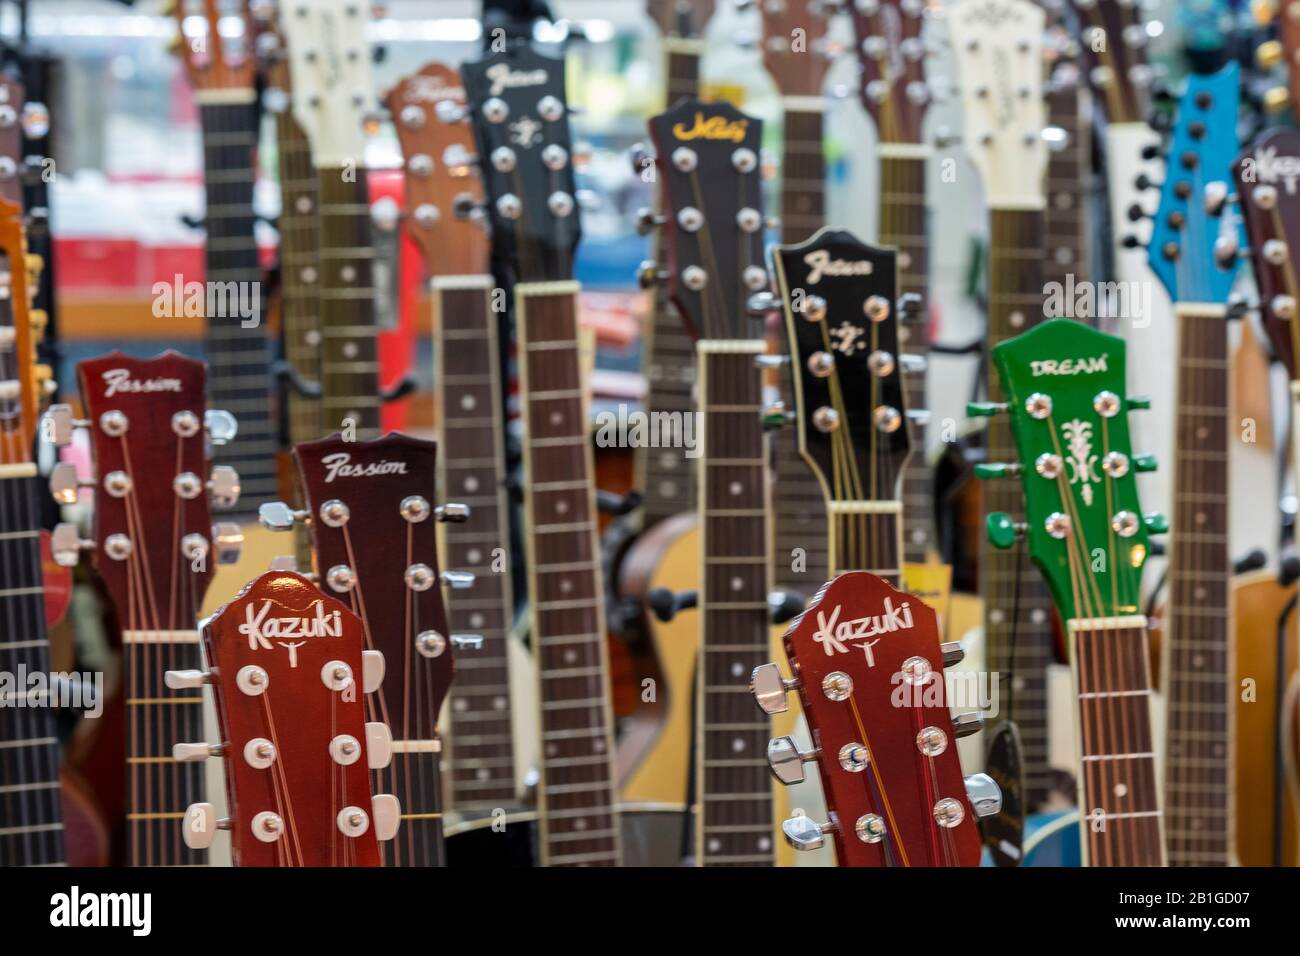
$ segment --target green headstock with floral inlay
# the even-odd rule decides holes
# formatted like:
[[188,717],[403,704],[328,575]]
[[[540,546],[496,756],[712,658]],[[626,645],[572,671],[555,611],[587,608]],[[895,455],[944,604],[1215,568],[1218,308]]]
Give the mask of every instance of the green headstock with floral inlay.
[[[1026,496],[1026,526],[1017,528],[1004,513],[988,516],[988,533],[995,546],[1010,547],[1019,533],[1027,534],[1029,553],[1044,575],[1065,621],[1138,615],[1141,569],[1149,551],[1148,534],[1167,530],[1163,517],[1141,513],[1134,474],[1156,468],[1152,457],[1132,455],[1127,412],[1148,406],[1145,400],[1126,397],[1125,342],[1071,320],[1056,319],[995,347],[992,354],[1006,398],[1019,460],[1017,464],[979,466],[985,478],[1018,474]],[[986,405],[970,407],[974,414],[997,414],[1001,409]]]

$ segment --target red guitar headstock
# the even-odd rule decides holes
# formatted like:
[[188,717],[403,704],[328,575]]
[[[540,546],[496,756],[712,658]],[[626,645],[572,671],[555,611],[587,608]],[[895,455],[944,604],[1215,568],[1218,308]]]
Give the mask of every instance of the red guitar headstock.
[[[400,817],[399,801],[391,795],[372,795],[369,771],[387,766],[393,747],[387,725],[365,721],[363,697],[383,679],[384,661],[376,652],[363,652],[363,624],[345,605],[323,594],[305,578],[289,571],[263,573],[205,623],[201,633],[210,670],[206,675],[191,671],[168,672],[168,687],[192,686],[206,679],[213,686],[231,817],[216,821],[211,803],[194,804],[186,811],[182,832],[187,845],[200,850],[210,845],[216,829],[230,829],[233,863],[238,866],[380,866],[378,842],[395,836]],[[183,743],[175,746],[176,760],[202,759],[213,754],[212,745]]]
[[[170,350],[150,360],[113,352],[77,365],[86,421],[73,423],[69,406],[52,406],[43,429],[56,446],[68,443],[74,423],[90,429],[94,463],[94,541],[82,542],[74,525],[60,525],[54,530],[54,559],[67,567],[76,564],[81,549],[93,549],[93,564],[106,586],[124,632],[142,634],[193,630],[216,564],[238,561],[242,537],[238,524],[211,522],[210,504],[230,508],[239,501],[239,477],[230,466],[208,467],[207,441],[233,438],[234,420],[225,412],[205,413],[205,366]],[[75,504],[81,484],[72,463],[61,463],[51,473],[51,489],[59,503]]]
[[821,847],[824,833],[832,833],[840,866],[974,866],[979,864],[981,841],[974,818],[998,810],[1001,797],[991,779],[981,774],[963,781],[955,738],[980,726],[977,720],[954,721],[948,708],[943,676],[945,663],[934,610],[867,571],[844,572],[824,586],[784,635],[793,678],[784,681],[775,663],[755,668],[750,687],[761,709],[772,715],[786,710],[786,691],[796,687],[811,731],[814,751],[799,753],[790,737],[777,738],[769,744],[768,758],[775,777],[787,784],[803,780],[802,762],[816,761],[831,817],[824,825],[798,815],[783,824],[787,840],[798,849]]
[[762,55],[764,66],[772,77],[778,92],[784,96],[821,97],[825,76],[831,61],[827,34],[829,17],[834,11],[834,5],[820,0],[768,0],[758,4],[762,20]]
[[[236,89],[251,90],[255,84],[256,63],[251,44],[256,34],[248,0],[174,0],[174,11],[178,33],[175,43],[175,49],[184,66],[192,88],[198,93]],[[220,30],[221,20],[240,19],[244,27],[240,31]]]
[[388,675],[378,694],[378,714],[390,724],[399,741],[434,741],[438,714],[453,678],[453,652],[440,585],[444,581],[453,586],[472,583],[472,576],[438,572],[437,521],[458,519],[467,513],[463,506],[435,507],[436,443],[396,433],[368,441],[346,441],[339,435],[297,445],[294,453],[307,507],[297,516],[280,504],[262,506],[263,522],[274,529],[288,528],[295,518],[310,520],[315,566],[323,592],[348,604],[364,621],[367,648],[382,651],[388,663]]
[[881,142],[919,144],[922,140],[922,128],[932,95],[926,76],[927,49],[922,34],[926,16],[926,6],[919,0],[875,0],[850,5],[860,69],[861,99],[876,126]]

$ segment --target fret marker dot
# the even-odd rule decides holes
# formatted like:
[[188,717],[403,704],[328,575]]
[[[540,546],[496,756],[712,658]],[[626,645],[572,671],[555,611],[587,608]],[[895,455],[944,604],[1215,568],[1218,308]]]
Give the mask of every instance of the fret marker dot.
[[897,256],[897,266],[899,271],[906,272],[911,266],[912,262],[912,258],[908,252],[899,252]]
[[463,482],[463,486],[466,491],[471,493],[477,491],[479,487],[479,482],[477,478],[473,476],[467,476]]
[[558,747],[555,743],[551,743],[547,745],[547,752],[548,756],[555,757],[558,753]]
[[919,528],[914,528],[911,534],[912,541],[916,544],[925,544],[928,540],[928,534],[924,529],[917,527]]
[[348,342],[343,344],[342,351],[344,357],[350,359],[355,359],[359,353],[358,345],[352,342]]
[[994,609],[989,612],[989,619],[992,624],[1001,624],[1004,620],[1004,613],[999,609]]
[[314,284],[318,278],[318,272],[316,268],[311,266],[307,266],[302,269],[300,275],[303,282],[309,284]]
[[463,698],[454,700],[454,709],[459,712],[465,712],[468,708],[468,701]]
[[466,556],[470,564],[478,564],[482,557],[482,552],[477,548],[472,548],[467,551]]
[[563,515],[568,513],[569,509],[569,503],[565,500],[558,500],[555,505],[555,510],[557,514]]
[[1205,426],[1201,426],[1196,429],[1196,437],[1201,440],[1203,440],[1207,438],[1209,434],[1209,429]]
[[760,836],[757,842],[757,847],[760,852],[766,852],[770,851],[772,844],[771,838],[767,836]]
[[1025,685],[1025,681],[1023,677],[1017,676],[1012,678],[1012,685],[1013,689],[1019,691],[1024,689]]
[[499,711],[504,711],[508,704],[507,698],[503,696],[498,696],[493,698],[492,705],[494,710]]
[[466,411],[471,411],[475,409],[476,405],[476,399],[471,395],[464,395],[461,399],[460,404],[461,408]]
[[565,578],[561,580],[559,586],[562,593],[567,594],[573,590],[573,585],[570,579]]
[[666,468],[671,468],[675,466],[677,462],[677,457],[671,452],[664,452],[660,454],[659,459],[660,466]]
[[1046,613],[1047,612],[1040,608],[1034,610],[1031,615],[1031,619],[1034,624],[1041,624],[1045,622],[1047,617]]
[[717,837],[713,837],[708,840],[708,848],[710,852],[718,852],[721,848],[721,842]]
[[731,669],[732,676],[737,677],[743,676],[745,672],[744,664],[740,662],[733,662]]
[[304,343],[309,346],[314,347],[319,347],[321,340],[321,335],[318,329],[308,330],[304,335]]
[[1123,783],[1118,783],[1114,786],[1113,791],[1114,795],[1118,798],[1122,798],[1127,795],[1128,791],[1127,785]]
[[1195,521],[1197,525],[1204,525],[1207,520],[1207,515],[1203,512],[1198,512],[1195,516]]
[[1012,327],[1017,328],[1022,328],[1025,323],[1025,314],[1018,310],[1011,313],[1009,317],[1009,322]]
[[664,481],[660,483],[659,488],[661,496],[666,497],[673,497],[677,492],[677,484],[672,481]]
[[1204,600],[1207,595],[1207,590],[1202,586],[1197,586],[1194,591],[1194,595],[1197,600]]
[[733,752],[738,753],[744,752],[746,748],[746,741],[742,738],[733,738],[732,745]]
[[588,824],[586,820],[582,818],[574,819],[573,825],[575,830],[587,830]]
[[484,616],[480,613],[476,612],[471,614],[469,619],[470,625],[476,628],[482,627],[485,621]]
[[572,664],[577,662],[578,658],[577,652],[573,649],[565,650],[564,657],[565,663]]
[[349,283],[354,282],[357,276],[357,273],[355,267],[351,265],[345,265],[340,270],[339,274],[342,281]]
[[476,778],[481,781],[485,781],[490,779],[491,773],[488,768],[479,768],[476,772]]
[[1204,659],[1202,655],[1198,654],[1192,658],[1193,666],[1197,669],[1203,668],[1204,664]]
[[597,738],[593,744],[593,749],[597,752],[604,752],[606,745],[604,739]]
[[550,424],[558,426],[563,423],[564,417],[562,412],[556,411],[551,413],[549,418]]
[[906,343],[910,340],[911,331],[907,326],[899,325],[897,329],[897,338],[900,344]]
[[730,583],[732,590],[738,592],[744,589],[745,581],[740,577],[733,577]]
[[295,206],[297,211],[302,214],[306,214],[311,212],[313,208],[312,199],[308,196],[304,195],[298,197],[295,202]]
[[743,493],[744,488],[743,484],[739,481],[733,481],[729,486],[729,491],[732,496],[738,496]]

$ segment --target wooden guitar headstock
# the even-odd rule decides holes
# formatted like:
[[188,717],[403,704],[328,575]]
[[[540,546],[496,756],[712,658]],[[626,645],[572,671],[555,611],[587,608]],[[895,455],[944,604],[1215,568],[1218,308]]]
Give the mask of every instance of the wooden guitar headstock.
[[774,663],[754,670],[750,687],[761,709],[772,715],[787,710],[787,690],[796,688],[812,734],[813,752],[799,752],[790,736],[772,740],[767,756],[775,777],[787,785],[803,780],[803,762],[816,761],[831,817],[821,825],[804,816],[793,817],[782,825],[788,842],[800,849],[821,846],[826,833],[832,833],[839,863],[846,866],[977,866],[981,847],[975,816],[996,813],[1001,795],[992,780],[981,774],[963,781],[955,738],[980,726],[978,721],[955,721],[948,708],[944,675],[945,659],[934,610],[867,571],[844,572],[826,584],[786,632],[784,642],[793,677],[785,681]]
[[1127,0],[1072,0],[1082,28],[1080,42],[1091,84],[1103,104],[1110,123],[1146,123],[1154,72],[1147,59],[1149,38],[1143,4]]
[[[365,720],[362,695],[374,689],[384,674],[383,655],[363,651],[363,624],[346,606],[324,594],[300,574],[276,570],[261,575],[205,623],[202,632],[209,672],[173,671],[167,674],[168,686],[188,686],[205,680],[213,686],[231,817],[217,822],[211,803],[193,804],[185,813],[182,832],[187,845],[200,850],[210,846],[216,829],[230,829],[233,863],[238,866],[379,866],[378,842],[394,837],[400,818],[399,802],[391,795],[372,795],[369,771],[387,766],[393,746],[387,725]],[[184,743],[175,745],[176,760],[198,759],[214,754],[212,745]]]
[[922,36],[926,5],[918,0],[875,0],[850,5],[860,69],[861,97],[864,106],[874,120],[881,142],[919,144],[922,140],[922,127],[932,95],[926,77],[925,63],[927,52]]
[[18,205],[0,197],[0,268],[6,280],[7,290],[0,305],[0,466],[30,461],[42,394],[50,371],[37,364],[35,351],[39,331],[29,308],[30,294],[28,279],[26,248],[21,211]]
[[[227,90],[251,90],[255,84],[256,63],[251,44],[254,33],[249,0],[175,0],[173,5],[178,34],[175,42],[176,52],[183,64],[192,88],[199,93],[211,93]],[[242,20],[244,28],[236,33],[219,29],[221,21],[230,18]]]
[[687,38],[702,34],[716,7],[714,0],[647,0],[646,7],[648,14],[658,27],[663,35]]
[[778,91],[784,96],[821,97],[825,77],[830,65],[827,34],[829,17],[834,11],[834,5],[823,0],[769,0],[758,4],[762,20],[762,57],[764,66],[772,77]]

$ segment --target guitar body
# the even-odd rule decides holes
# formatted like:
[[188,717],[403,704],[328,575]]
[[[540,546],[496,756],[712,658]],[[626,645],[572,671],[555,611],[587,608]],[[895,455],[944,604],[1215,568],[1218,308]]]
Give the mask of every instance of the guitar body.
[[1079,829],[1079,814],[1077,810],[1066,810],[1033,815],[1026,821],[1023,859],[1022,866],[1033,867],[1073,867],[1082,866],[1082,859]]
[[[468,821],[448,828],[446,832],[446,860],[449,867],[473,868],[530,867],[539,865],[537,811],[526,810],[506,815],[506,823],[494,825],[494,819],[490,817]],[[680,806],[659,806],[644,803],[621,805],[619,813],[625,867],[672,867],[682,865],[688,833],[688,816]]]

